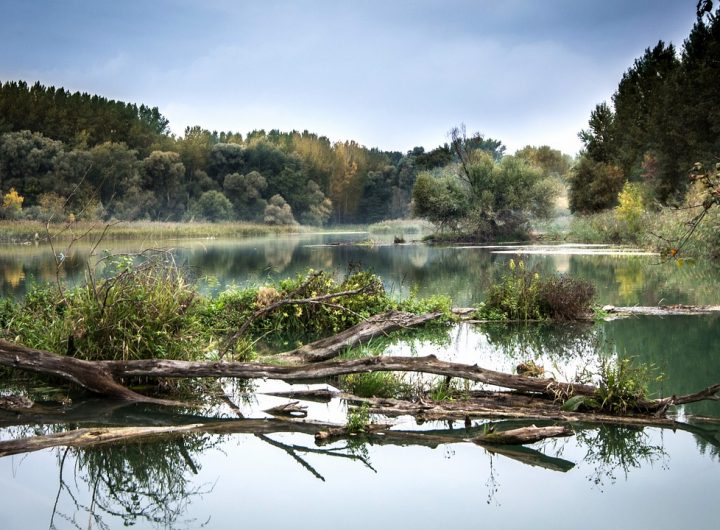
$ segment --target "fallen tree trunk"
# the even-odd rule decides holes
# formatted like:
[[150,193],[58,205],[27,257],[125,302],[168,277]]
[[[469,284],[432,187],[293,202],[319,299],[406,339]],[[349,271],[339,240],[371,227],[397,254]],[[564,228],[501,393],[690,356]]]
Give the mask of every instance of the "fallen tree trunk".
[[135,392],[118,383],[103,365],[94,362],[86,361],[26,347],[0,339],[0,365],[61,378],[81,386],[92,392],[116,399],[130,401],[152,403],[163,405],[178,405],[177,402],[151,398]]
[[384,336],[391,332],[418,326],[437,319],[443,315],[439,311],[420,315],[399,311],[390,311],[374,316],[333,336],[310,343],[294,350],[283,353],[278,356],[289,362],[318,362],[328,360],[336,357],[346,350],[368,342],[377,337]]
[[[329,361],[300,365],[281,365],[234,362],[199,362],[164,360],[98,361],[98,364],[118,378],[145,376],[163,378],[196,377],[232,377],[248,379],[266,378],[292,382],[302,382],[325,379],[342,375],[383,371],[424,373],[466,379],[477,382],[520,391],[537,393],[553,397],[576,395],[592,395],[596,389],[590,385],[560,382],[550,379],[543,379],[502,373],[477,366],[439,360],[435,355],[420,357],[381,356],[338,361]],[[0,355],[0,365],[4,361]]]
[[[575,395],[593,395],[597,389],[590,385],[515,375],[489,370],[478,366],[442,361],[432,355],[424,357],[375,357],[338,361],[327,361],[310,364],[282,366],[267,364],[234,362],[159,360],[105,361],[84,361],[0,340],[0,365],[63,378],[96,393],[120,400],[178,406],[177,402],[143,396],[117,383],[119,379],[137,377],[171,378],[230,377],[247,379],[268,378],[291,382],[321,380],[342,375],[383,371],[424,373],[469,380],[508,389],[545,396],[560,401]],[[720,388],[720,383],[696,393],[640,402],[638,409],[644,412],[655,412],[662,414],[672,405],[716,398]]]
[[720,313],[720,305],[696,305],[698,306],[679,304],[674,305],[652,306],[625,306],[627,307],[607,305],[601,309],[608,314],[610,318],[615,318],[629,316],[662,316],[685,315],[698,315],[716,313]]
[[521,391],[539,393],[555,397],[580,394],[591,395],[595,390],[594,386],[513,375],[482,368],[478,366],[442,361],[433,355],[422,357],[371,357],[340,361],[328,361],[311,364],[289,366],[254,363],[232,362],[161,360],[99,361],[84,361],[22,346],[0,339],[0,365],[63,378],[80,385],[93,392],[120,399],[162,404],[173,403],[142,396],[117,383],[117,379],[133,377],[148,377],[163,378],[230,377],[249,379],[267,378],[293,382],[324,379],[341,375],[382,371],[415,372],[462,378],[478,382]]

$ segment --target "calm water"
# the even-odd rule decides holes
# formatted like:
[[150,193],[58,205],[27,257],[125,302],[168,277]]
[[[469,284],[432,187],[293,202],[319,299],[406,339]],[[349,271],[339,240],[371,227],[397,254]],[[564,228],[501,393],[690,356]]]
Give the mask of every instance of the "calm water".
[[[0,459],[0,528],[154,528],[501,528],[714,528],[720,517],[715,495],[720,487],[720,422],[693,423],[675,430],[576,426],[576,436],[536,444],[519,453],[493,453],[462,440],[475,434],[483,422],[475,421],[469,431],[461,424],[416,424],[412,419],[398,418],[394,431],[430,430],[451,440],[425,445],[402,436],[317,446],[311,432],[288,432],[286,427],[268,428],[268,434],[250,434],[198,435],[162,442],[81,450],[54,449]],[[668,376],[651,390],[665,394],[691,392],[720,381],[720,318],[716,316],[624,319],[591,326],[456,326],[443,335],[391,345],[388,352],[411,355],[437,354],[441,358],[509,371],[521,360],[533,359],[563,379],[609,356],[634,357],[653,363]],[[237,241],[183,242],[176,245],[177,262],[189,267],[208,291],[302,273],[308,268],[342,271],[359,264],[377,271],[394,293],[450,294],[458,306],[480,302],[487,287],[517,255],[496,253],[497,249],[430,248],[420,245],[326,246],[367,236],[337,234]],[[524,257],[530,267],[565,272],[594,281],[600,302],[620,305],[668,303],[720,303],[717,270],[699,265],[660,264],[653,256],[605,256],[560,253]],[[30,282],[55,279],[54,261],[46,247],[5,247],[0,250],[0,288],[5,296],[22,296]],[[12,426],[12,418],[0,419],[0,438],[6,439],[80,426],[193,423],[168,412],[129,407],[97,413],[69,424]],[[264,393],[289,388],[281,382],[260,381],[249,396],[227,381],[224,386],[247,418],[268,417],[261,411],[288,400]],[[335,399],[328,403],[308,403],[308,421],[343,422],[347,405]],[[80,248],[66,255],[64,277],[71,282],[82,277],[88,248]],[[707,402],[678,411],[680,415],[720,416],[719,404]],[[232,419],[232,408],[214,404],[201,414]],[[111,244],[113,251],[134,251],[133,245]]]
[[[718,268],[703,264],[687,264],[681,267],[673,263],[661,263],[657,256],[586,255],[587,248],[561,248],[551,255],[525,254],[523,250],[496,248],[463,248],[431,247],[421,244],[392,245],[389,238],[374,238],[377,245],[348,245],[343,243],[367,241],[367,234],[328,234],[255,238],[241,240],[187,241],[103,242],[98,251],[108,250],[114,253],[135,252],[140,248],[172,248],[178,264],[185,266],[215,291],[231,284],[259,283],[303,273],[309,268],[344,273],[348,268],[361,266],[376,272],[384,279],[387,288],[400,296],[416,288],[421,296],[438,293],[451,295],[456,305],[467,305],[482,301],[487,288],[504,272],[510,259],[523,259],[528,266],[543,272],[555,271],[590,280],[596,285],[598,303],[620,305],[650,305],[678,303],[703,304],[718,303],[720,284]],[[48,245],[0,246],[0,293],[4,296],[21,296],[32,282],[54,282],[56,278],[56,262]],[[79,244],[70,249],[57,247],[56,252],[63,255],[63,264],[59,276],[70,283],[83,279],[91,246]]]

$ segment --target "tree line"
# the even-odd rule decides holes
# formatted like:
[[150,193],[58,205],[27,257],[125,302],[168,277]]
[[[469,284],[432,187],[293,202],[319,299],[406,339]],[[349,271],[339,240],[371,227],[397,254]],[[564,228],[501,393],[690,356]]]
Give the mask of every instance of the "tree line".
[[591,114],[588,128],[578,133],[584,145],[570,183],[570,206],[573,211],[584,213],[598,212],[615,206],[624,187],[626,193],[633,193],[648,206],[681,204],[689,184],[688,173],[698,161],[708,167],[713,167],[720,152],[720,91],[718,87],[720,72],[720,10],[710,13],[711,7],[701,9],[698,4],[698,17],[680,52],[672,45],[661,41],[646,50],[623,75],[610,103],[604,102],[597,105]]
[[[254,130],[247,134],[210,131],[198,126],[188,127],[180,138],[169,133],[168,121],[157,108],[126,103],[21,81],[0,83],[0,216],[61,221],[75,219],[254,221],[272,224],[301,224],[313,225],[373,222],[417,214],[441,225],[467,228],[470,217],[484,221],[471,229],[488,230],[525,218],[515,210],[536,211],[548,205],[504,204],[513,197],[525,197],[529,189],[550,197],[535,184],[546,176],[566,174],[572,160],[547,146],[526,148],[507,158],[501,141],[478,134],[454,138],[429,152],[418,146],[405,153],[365,147],[353,141],[336,142],[307,131]],[[481,153],[499,167],[494,170],[478,158]],[[537,174],[524,172],[525,164],[542,170]]]
[[410,210],[411,191],[418,171],[434,166],[436,153],[417,147],[406,154],[367,148],[353,141],[332,142],[326,137],[305,131],[254,130],[245,136],[232,132],[212,132],[199,126],[188,127],[181,138],[169,134],[167,119],[155,108],[110,100],[99,96],[69,92],[61,88],[12,81],[0,84],[0,192],[7,200],[1,210],[5,217],[65,219],[69,214],[76,218],[179,220],[242,220],[284,224],[299,222],[306,224],[369,222],[406,216]]

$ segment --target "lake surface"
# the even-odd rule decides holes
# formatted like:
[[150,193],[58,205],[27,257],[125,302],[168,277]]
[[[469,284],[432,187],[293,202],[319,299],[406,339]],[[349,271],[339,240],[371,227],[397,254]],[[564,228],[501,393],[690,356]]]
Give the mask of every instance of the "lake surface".
[[[242,423],[233,434],[193,435],[161,442],[77,450],[56,449],[0,458],[0,528],[207,528],[578,528],[714,528],[720,516],[715,494],[720,488],[720,421],[691,421],[676,429],[575,425],[575,436],[535,444],[520,453],[499,450],[494,453],[464,440],[481,431],[485,420],[474,420],[469,430],[462,422],[417,424],[410,418],[394,418],[396,437],[360,439],[317,446],[310,429],[293,431],[269,421],[263,434],[242,432]],[[719,270],[700,264],[661,263],[658,257],[582,247],[545,249],[497,248],[443,248],[412,244],[345,245],[367,239],[365,234],[330,234],[224,241],[173,242],[177,262],[189,268],[207,292],[304,273],[309,268],[342,272],[359,265],[376,271],[395,295],[448,293],[459,307],[482,302],[485,290],[506,270],[510,259],[523,259],[529,267],[587,278],[596,285],[600,304],[649,305],[660,303],[720,304]],[[612,356],[651,362],[667,375],[650,390],[664,395],[687,393],[720,381],[720,316],[710,316],[640,317],[592,325],[454,326],[444,334],[392,344],[387,353],[406,355],[436,354],[439,358],[510,371],[522,360],[533,359],[563,380]],[[5,439],[97,425],[159,425],[193,421],[164,411],[134,406],[96,412],[95,416],[67,423],[17,426],[11,418],[0,418],[0,438]],[[22,296],[31,282],[55,280],[55,260],[47,246],[9,246],[0,248],[0,289],[4,296]],[[266,393],[290,388],[281,382],[258,381],[248,390],[226,380],[222,386],[245,418],[268,418],[262,410],[288,401]],[[308,402],[308,422],[345,422],[346,404],[336,398],[327,403]],[[62,277],[69,282],[82,281],[89,247],[80,247],[64,253]],[[704,402],[676,411],[681,419],[703,416],[720,417],[718,402]],[[237,418],[236,410],[225,404],[211,403],[197,414],[228,419]],[[420,443],[408,433],[431,430],[445,441],[441,443]],[[104,243],[113,252],[136,252],[139,243]],[[94,407],[93,403],[75,403],[71,407]],[[157,241],[142,246],[169,246]]]

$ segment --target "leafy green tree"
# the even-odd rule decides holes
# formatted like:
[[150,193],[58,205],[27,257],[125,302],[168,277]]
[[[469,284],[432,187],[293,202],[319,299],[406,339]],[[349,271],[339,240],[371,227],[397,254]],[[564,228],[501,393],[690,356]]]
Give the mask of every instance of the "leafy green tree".
[[191,210],[192,213],[203,219],[214,222],[230,220],[232,218],[233,206],[229,199],[222,193],[218,191],[209,191],[202,194]]
[[415,164],[419,170],[430,170],[436,168],[445,166],[453,161],[453,153],[448,144],[447,143],[426,153],[422,147],[417,147],[408,154],[414,158]]
[[194,177],[200,171],[205,172],[208,170],[210,155],[214,141],[212,134],[208,131],[203,129],[198,125],[193,127],[186,127],[183,138],[178,141],[178,148],[180,156],[189,177]]
[[272,225],[292,225],[296,224],[290,205],[286,203],[285,199],[281,196],[277,194],[271,197],[265,209],[264,216],[264,223]]
[[263,194],[267,187],[267,181],[258,171],[251,171],[246,175],[242,175],[238,173],[233,173],[226,176],[224,180],[223,187],[225,194],[231,201],[235,208],[236,214],[239,219],[250,220],[257,220],[262,218],[267,203],[263,198]]
[[154,193],[156,200],[156,210],[153,215],[157,218],[179,219],[184,212],[187,199],[183,183],[185,172],[185,168],[178,153],[170,152],[154,151],[142,162],[143,188]]
[[78,140],[90,147],[109,141],[113,142],[122,141],[145,154],[150,151],[152,145],[167,138],[168,121],[157,109],[108,99],[95,95],[77,92],[73,93],[60,88],[42,86],[39,82],[32,85],[21,81],[0,83],[0,119],[6,131],[30,130],[63,142],[68,145],[78,145]]
[[[75,150],[71,153],[76,159],[68,165],[68,172],[66,177],[77,181],[83,177],[83,172],[87,171],[87,183],[90,188],[88,194],[95,193],[99,195],[99,200],[105,205],[112,207],[112,202],[124,196],[131,187],[140,185],[138,170],[137,151],[128,148],[124,143],[115,143],[107,142],[92,148],[89,152],[89,160],[84,160],[83,151]],[[66,189],[66,196],[73,191]]]
[[213,146],[210,152],[208,170],[208,174],[216,179],[221,186],[225,177],[227,174],[242,172],[245,167],[245,151],[243,147],[237,144],[229,143],[218,143]]
[[390,208],[392,204],[393,189],[395,177],[395,167],[391,166],[386,166],[383,170],[377,171],[368,171],[364,184],[363,193],[359,208],[363,213],[367,222],[376,222],[390,217]]
[[565,177],[572,166],[574,160],[568,155],[564,154],[560,151],[545,145],[538,147],[528,145],[514,153],[516,157],[522,159],[541,170],[545,176],[560,177]]
[[468,194],[456,177],[452,175],[444,175],[437,177],[426,171],[418,173],[413,192],[413,212],[415,216],[426,219],[437,225],[442,230],[447,229],[456,230],[469,213],[470,206]]
[[32,133],[28,131],[6,133],[0,136],[0,189],[6,190],[13,188],[25,198],[26,206],[31,206],[37,204],[38,197],[44,192],[55,189],[57,185],[56,164],[57,158],[63,151],[63,146],[61,142],[49,139],[39,133]]
[[312,180],[308,180],[306,187],[306,194],[307,210],[301,213],[300,218],[303,224],[318,226],[324,225],[328,220],[332,212],[332,201],[324,195],[318,184]]
[[586,154],[583,154],[571,174],[570,180],[569,201],[570,208],[572,212],[589,213],[598,212],[614,206],[617,202],[618,195],[625,181],[622,170],[617,166],[604,162],[599,162],[594,160]]
[[604,102],[597,105],[591,113],[589,124],[589,129],[582,130],[578,135],[584,144],[587,155],[590,159],[596,162],[610,163],[614,158],[615,154],[614,135],[615,130],[614,125],[615,116],[613,110]]
[[490,239],[518,234],[523,231],[523,227],[531,217],[546,218],[553,214],[554,200],[559,190],[552,180],[544,176],[543,172],[517,157],[507,156],[498,162],[494,162],[491,154],[482,150],[477,150],[465,166],[470,190],[472,208],[469,217],[472,222],[469,228],[478,236],[485,239]]
[[642,57],[636,59],[633,65],[623,76],[613,97],[614,112],[614,140],[617,146],[616,163],[620,166],[627,178],[635,178],[639,175],[644,155],[647,150],[661,142],[660,137],[666,133],[668,124],[664,123],[663,116],[667,114],[665,104],[665,93],[679,66],[675,48],[660,41],[655,47],[646,49]]

